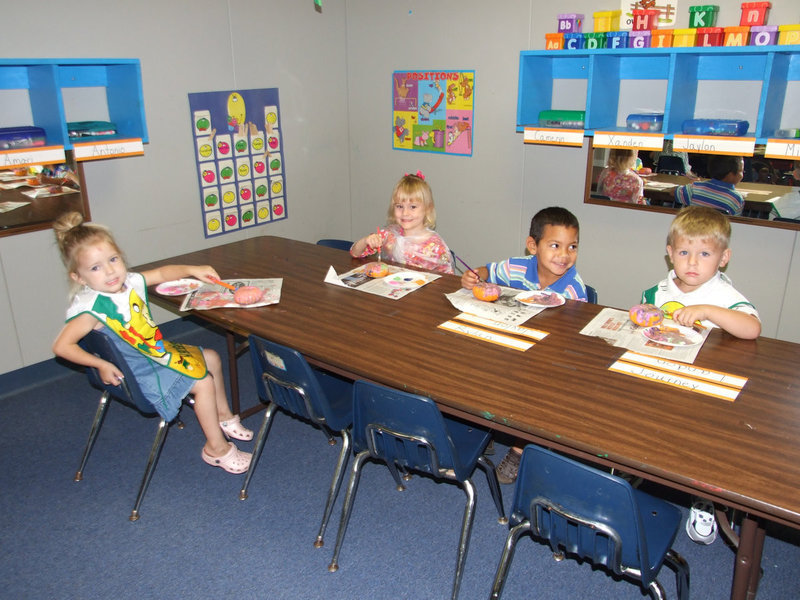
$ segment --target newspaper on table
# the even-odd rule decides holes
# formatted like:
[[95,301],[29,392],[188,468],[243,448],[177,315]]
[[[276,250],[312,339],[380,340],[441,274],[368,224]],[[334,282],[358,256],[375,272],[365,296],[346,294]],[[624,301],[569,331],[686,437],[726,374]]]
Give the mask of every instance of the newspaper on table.
[[471,290],[462,288],[455,292],[445,295],[454,307],[463,312],[510,325],[520,325],[546,308],[545,307],[525,305],[515,299],[522,290],[500,286],[501,294],[499,298],[493,302],[487,302],[476,299]]
[[701,340],[694,345],[676,346],[660,344],[650,340],[642,332],[648,328],[636,325],[629,319],[629,312],[610,308],[604,308],[579,332],[583,335],[599,337],[614,346],[653,356],[692,364],[710,332],[710,328],[702,328],[697,331]]
[[418,289],[428,283],[442,277],[434,273],[410,270],[405,267],[401,267],[384,263],[389,272],[385,277],[373,278],[366,274],[367,266],[373,263],[367,263],[351,270],[341,275],[337,274],[334,268],[330,266],[324,281],[331,284],[351,288],[392,299],[399,299]]
[[282,278],[266,278],[262,279],[228,279],[223,281],[237,288],[247,286],[259,288],[264,292],[259,302],[243,305],[234,301],[234,291],[217,284],[205,283],[187,294],[182,303],[180,310],[205,310],[217,308],[252,308],[279,303],[282,289]]

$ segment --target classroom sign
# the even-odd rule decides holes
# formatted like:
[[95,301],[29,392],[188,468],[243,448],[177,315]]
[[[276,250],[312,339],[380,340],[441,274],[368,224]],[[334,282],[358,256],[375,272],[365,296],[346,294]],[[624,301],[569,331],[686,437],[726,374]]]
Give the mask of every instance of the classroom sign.
[[285,168],[278,93],[277,88],[195,93],[189,94],[201,205],[205,234],[207,238],[287,218]]
[[396,71],[392,73],[393,123],[393,149],[472,156],[475,71]]

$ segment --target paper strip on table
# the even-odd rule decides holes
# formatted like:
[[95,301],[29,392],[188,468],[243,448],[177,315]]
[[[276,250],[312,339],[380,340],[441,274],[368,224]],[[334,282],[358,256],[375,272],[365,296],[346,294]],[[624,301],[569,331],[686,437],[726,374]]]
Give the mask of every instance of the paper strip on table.
[[546,332],[531,328],[510,324],[503,323],[468,313],[461,313],[455,317],[461,321],[465,321],[479,326],[497,330],[539,341],[550,334]]
[[521,351],[525,351],[534,345],[534,342],[528,342],[515,338],[495,333],[451,320],[440,324],[438,327],[449,331],[474,338]]

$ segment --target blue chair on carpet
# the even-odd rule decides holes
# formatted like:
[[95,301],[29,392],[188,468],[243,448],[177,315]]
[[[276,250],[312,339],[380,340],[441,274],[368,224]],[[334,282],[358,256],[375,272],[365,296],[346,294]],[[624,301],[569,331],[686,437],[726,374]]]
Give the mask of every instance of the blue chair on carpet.
[[586,285],[585,287],[587,294],[587,302],[594,304],[598,304],[597,303],[598,298],[596,289],[591,286]]
[[240,493],[240,500],[246,500],[248,487],[261,454],[276,410],[281,409],[322,429],[331,445],[335,445],[334,431],[338,431],[342,438],[341,448],[328,495],[320,528],[314,546],[321,547],[324,543],[324,534],[343,479],[350,453],[351,439],[349,431],[352,421],[352,382],[311,368],[303,356],[298,351],[250,334],[249,345],[258,395],[267,405],[263,422],[255,442],[251,462]]
[[[117,386],[103,384],[97,369],[87,367],[87,374],[91,385],[103,392],[94,418],[87,443],[74,479],[76,482],[82,480],[85,466],[100,430],[111,399],[117,400],[123,404],[135,409],[144,416],[151,417],[157,414],[152,405],[144,396],[133,374],[119,351],[105,334],[92,330],[80,342],[80,346],[85,350],[116,365],[123,372],[124,380]],[[163,446],[170,423],[160,418],[145,470],[129,520],[134,521],[139,519],[139,509],[150,482]],[[177,423],[180,429],[184,425],[177,417],[173,422]],[[194,403],[189,396],[183,402]]]
[[689,599],[689,567],[682,557],[671,548],[682,520],[681,510],[671,504],[636,489],[623,479],[538,446],[529,445],[524,448],[517,478],[508,533],[494,582],[490,598],[499,600],[518,540],[522,534],[529,532],[535,538],[548,542],[557,558],[565,553],[604,567],[616,574],[638,580],[642,588],[653,598],[665,598],[663,588],[656,578],[665,561],[675,571],[678,599]]
[[401,476],[408,481],[411,471],[423,472],[438,482],[446,481],[455,483],[464,489],[467,499],[462,522],[452,594],[453,599],[457,598],[467,554],[475,508],[476,494],[471,478],[478,465],[485,472],[491,493],[502,523],[506,521],[500,490],[493,465],[483,454],[491,436],[489,432],[443,416],[432,399],[358,380],[353,388],[353,444],[356,457],[352,464],[335,547],[329,568],[331,572],[338,570],[338,557],[351,514],[363,464],[369,458],[385,463],[396,481],[398,490],[405,489]]
[[318,245],[334,248],[350,252],[349,251],[353,243],[353,242],[347,240],[339,239],[321,239],[316,242],[317,246]]

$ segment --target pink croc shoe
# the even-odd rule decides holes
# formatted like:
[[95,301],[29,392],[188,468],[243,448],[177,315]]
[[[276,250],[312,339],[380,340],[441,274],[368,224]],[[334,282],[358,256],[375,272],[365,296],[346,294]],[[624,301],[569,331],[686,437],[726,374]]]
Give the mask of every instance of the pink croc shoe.
[[253,431],[244,427],[241,423],[239,415],[234,415],[232,418],[225,421],[220,421],[220,426],[224,434],[230,439],[232,438],[243,441],[250,441],[253,437]]
[[239,451],[233,442],[228,442],[230,447],[229,451],[223,455],[218,457],[214,457],[210,455],[203,449],[201,454],[204,461],[210,465],[219,467],[230,473],[239,474],[246,472],[250,465],[252,454]]

